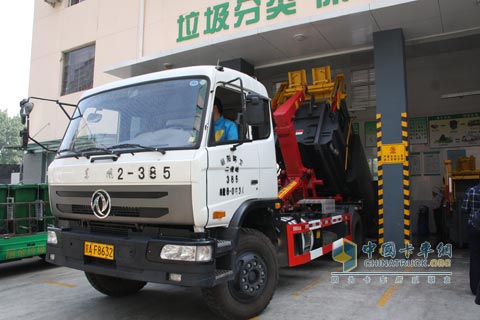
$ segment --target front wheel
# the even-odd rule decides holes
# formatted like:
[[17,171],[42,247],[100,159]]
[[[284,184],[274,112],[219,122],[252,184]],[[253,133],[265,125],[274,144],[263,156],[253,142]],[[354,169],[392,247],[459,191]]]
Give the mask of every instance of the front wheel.
[[126,279],[102,275],[93,273],[85,272],[86,277],[90,284],[98,291],[106,295],[114,297],[121,297],[129,295],[136,293],[143,288],[146,284],[146,282]]
[[275,249],[270,240],[262,233],[253,229],[242,229],[239,240],[234,266],[235,279],[212,288],[206,288],[202,289],[206,302],[212,311],[227,319],[249,319],[261,313],[267,306],[272,298],[278,282],[278,264]]

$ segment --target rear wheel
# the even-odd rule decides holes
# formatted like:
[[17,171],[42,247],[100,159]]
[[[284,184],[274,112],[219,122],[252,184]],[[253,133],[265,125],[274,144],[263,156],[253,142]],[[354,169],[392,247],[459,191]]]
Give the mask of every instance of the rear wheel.
[[106,295],[114,297],[121,297],[133,294],[137,292],[143,288],[146,284],[146,282],[126,279],[96,274],[94,273],[85,272],[86,277],[91,285],[98,291]]
[[224,283],[213,288],[206,288],[202,289],[206,301],[210,309],[226,319],[246,319],[254,317],[263,311],[269,303],[274,293],[278,280],[278,264],[275,249],[270,240],[262,233],[253,229],[242,229],[235,259],[235,278],[227,283]]

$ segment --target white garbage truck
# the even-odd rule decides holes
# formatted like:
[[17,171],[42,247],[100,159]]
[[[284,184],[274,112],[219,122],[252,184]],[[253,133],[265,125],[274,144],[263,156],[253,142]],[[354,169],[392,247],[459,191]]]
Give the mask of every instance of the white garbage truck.
[[[331,80],[329,67],[313,69],[314,84],[308,85],[297,79],[305,76],[305,70],[293,72],[274,98],[269,100],[266,88],[251,76],[221,66],[196,66],[163,71],[122,80],[86,91],[78,103],[55,159],[48,168],[48,183],[51,208],[57,223],[48,229],[46,260],[51,263],[84,271],[90,284],[103,294],[116,297],[136,293],[149,282],[202,288],[206,302],[213,311],[227,319],[247,319],[259,314],[267,307],[276,289],[280,267],[292,267],[306,263],[339,247],[346,241],[361,243],[374,208],[374,199],[370,173],[358,135],[354,133],[345,103],[342,74]],[[222,117],[233,122],[238,133],[234,140],[218,140],[215,130],[214,109],[215,97],[222,101]],[[354,252],[345,252],[345,256],[352,257]]]

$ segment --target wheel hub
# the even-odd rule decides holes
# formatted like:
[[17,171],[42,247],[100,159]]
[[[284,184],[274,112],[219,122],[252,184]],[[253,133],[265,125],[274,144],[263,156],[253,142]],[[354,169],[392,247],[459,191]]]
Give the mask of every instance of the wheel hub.
[[256,255],[251,253],[247,253],[239,257],[238,262],[238,279],[237,284],[239,289],[241,293],[250,297],[255,296],[262,292],[266,284],[267,280],[267,270],[266,265],[262,258]]

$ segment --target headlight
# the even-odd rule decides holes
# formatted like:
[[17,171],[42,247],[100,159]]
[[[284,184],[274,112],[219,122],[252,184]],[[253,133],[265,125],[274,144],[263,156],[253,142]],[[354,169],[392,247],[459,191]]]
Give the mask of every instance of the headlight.
[[196,261],[210,261],[212,258],[212,247],[210,246],[197,246],[196,249]]
[[54,231],[49,230],[47,233],[47,242],[48,244],[52,244],[54,245],[58,244],[58,240],[56,232]]
[[196,261],[201,262],[210,261],[212,258],[212,246],[194,246],[174,245],[168,244],[163,247],[160,256],[163,259],[167,260],[188,261]]

